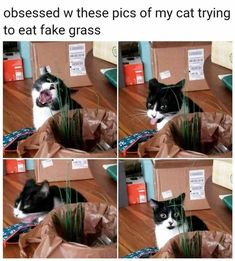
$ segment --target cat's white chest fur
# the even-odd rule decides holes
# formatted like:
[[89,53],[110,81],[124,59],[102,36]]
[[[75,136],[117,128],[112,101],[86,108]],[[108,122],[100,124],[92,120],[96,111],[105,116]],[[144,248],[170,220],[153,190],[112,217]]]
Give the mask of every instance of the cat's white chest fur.
[[187,232],[188,230],[188,225],[186,221],[184,224],[178,227],[177,226],[173,229],[167,229],[164,224],[155,225],[155,232],[156,244],[159,249],[163,247],[170,239],[177,235],[181,233]]
[[33,120],[34,126],[37,130],[38,129],[43,125],[43,123],[59,111],[53,111],[48,107],[39,107],[35,104],[33,107]]

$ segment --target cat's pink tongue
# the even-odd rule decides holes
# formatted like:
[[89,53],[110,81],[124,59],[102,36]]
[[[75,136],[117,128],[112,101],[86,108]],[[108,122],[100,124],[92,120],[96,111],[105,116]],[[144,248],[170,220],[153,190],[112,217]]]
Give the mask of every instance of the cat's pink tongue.
[[156,125],[157,121],[157,118],[151,118],[150,123],[152,125]]

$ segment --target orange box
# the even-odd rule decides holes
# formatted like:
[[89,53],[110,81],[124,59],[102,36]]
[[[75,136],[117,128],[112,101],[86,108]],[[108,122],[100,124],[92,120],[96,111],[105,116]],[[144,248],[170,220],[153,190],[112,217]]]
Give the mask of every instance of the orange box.
[[23,64],[22,59],[19,53],[17,52],[9,52],[3,54],[3,74],[4,82],[23,80],[24,80]]
[[142,177],[135,177],[131,178],[126,178],[127,188],[128,196],[128,200],[129,204],[134,204],[145,203],[147,202],[146,187],[144,180]]
[[15,173],[21,173],[26,172],[26,167],[25,160],[21,159],[9,159],[5,160],[6,173],[8,174]]
[[140,58],[141,57],[130,57],[126,58],[123,58],[123,67],[125,83],[126,86],[131,85],[143,84],[144,82],[144,73],[143,64]]

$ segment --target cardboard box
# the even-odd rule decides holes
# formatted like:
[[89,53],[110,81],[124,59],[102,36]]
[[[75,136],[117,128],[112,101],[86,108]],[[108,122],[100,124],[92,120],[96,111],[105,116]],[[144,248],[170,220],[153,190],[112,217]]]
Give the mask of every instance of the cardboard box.
[[92,42],[32,42],[31,46],[31,50],[33,75],[33,80],[36,80],[40,75],[40,69],[46,66],[49,72],[58,77],[62,79],[68,88],[77,87],[88,86],[92,85],[90,80],[86,72],[85,63],[85,58],[88,53],[92,48]]
[[141,57],[130,57],[126,58],[123,58],[122,63],[123,61],[123,68],[125,84],[127,86],[132,85],[143,84],[144,82],[144,73],[143,64],[140,58]]
[[4,82],[23,80],[24,80],[24,75],[22,58],[18,52],[8,52],[3,54],[3,74]]
[[117,64],[117,42],[113,41],[104,41],[106,42],[100,41],[96,41],[94,42],[93,43],[93,56],[109,62],[115,64]]
[[142,177],[134,177],[132,178],[126,178],[127,187],[128,199],[129,204],[133,204],[146,203],[147,201],[146,188],[144,180]]
[[76,180],[93,179],[93,177],[89,168],[87,159],[53,159],[44,159],[42,160],[36,160],[35,165],[35,171],[36,181],[39,182],[46,180],[50,182],[57,181]]
[[26,167],[25,160],[21,159],[6,159],[5,162],[5,170],[7,174],[18,173],[22,173],[26,172]]
[[205,79],[204,72],[204,61],[210,56],[211,52],[211,42],[152,42],[151,47],[152,65],[153,77],[157,78],[159,82],[166,84],[174,84],[184,79],[186,80],[184,91],[190,91],[205,90],[210,89]]
[[232,164],[232,160],[230,159],[217,159],[213,161],[213,167],[212,178],[212,182],[216,184],[232,190],[232,175],[233,171]]
[[156,194],[155,200],[167,200],[179,196],[183,191],[186,195],[184,203],[185,210],[195,210],[206,209],[210,208],[206,198],[205,191],[205,185],[207,180],[212,174],[212,170],[213,160],[157,160],[155,163],[155,178]]
[[212,62],[227,68],[232,70],[232,56],[233,46],[232,42],[226,41],[228,42],[224,42],[220,41],[222,42],[212,42],[212,49],[211,60]]

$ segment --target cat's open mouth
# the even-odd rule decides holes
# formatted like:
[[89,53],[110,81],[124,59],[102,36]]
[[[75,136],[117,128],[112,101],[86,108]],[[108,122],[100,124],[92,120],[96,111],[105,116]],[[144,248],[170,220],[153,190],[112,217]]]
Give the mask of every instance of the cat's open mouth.
[[50,91],[51,90],[45,90],[41,91],[39,96],[38,101],[43,105],[48,104],[52,102],[52,95]]
[[151,126],[152,125],[156,125],[156,124],[161,122],[164,118],[164,117],[160,118],[151,118],[150,121]]

